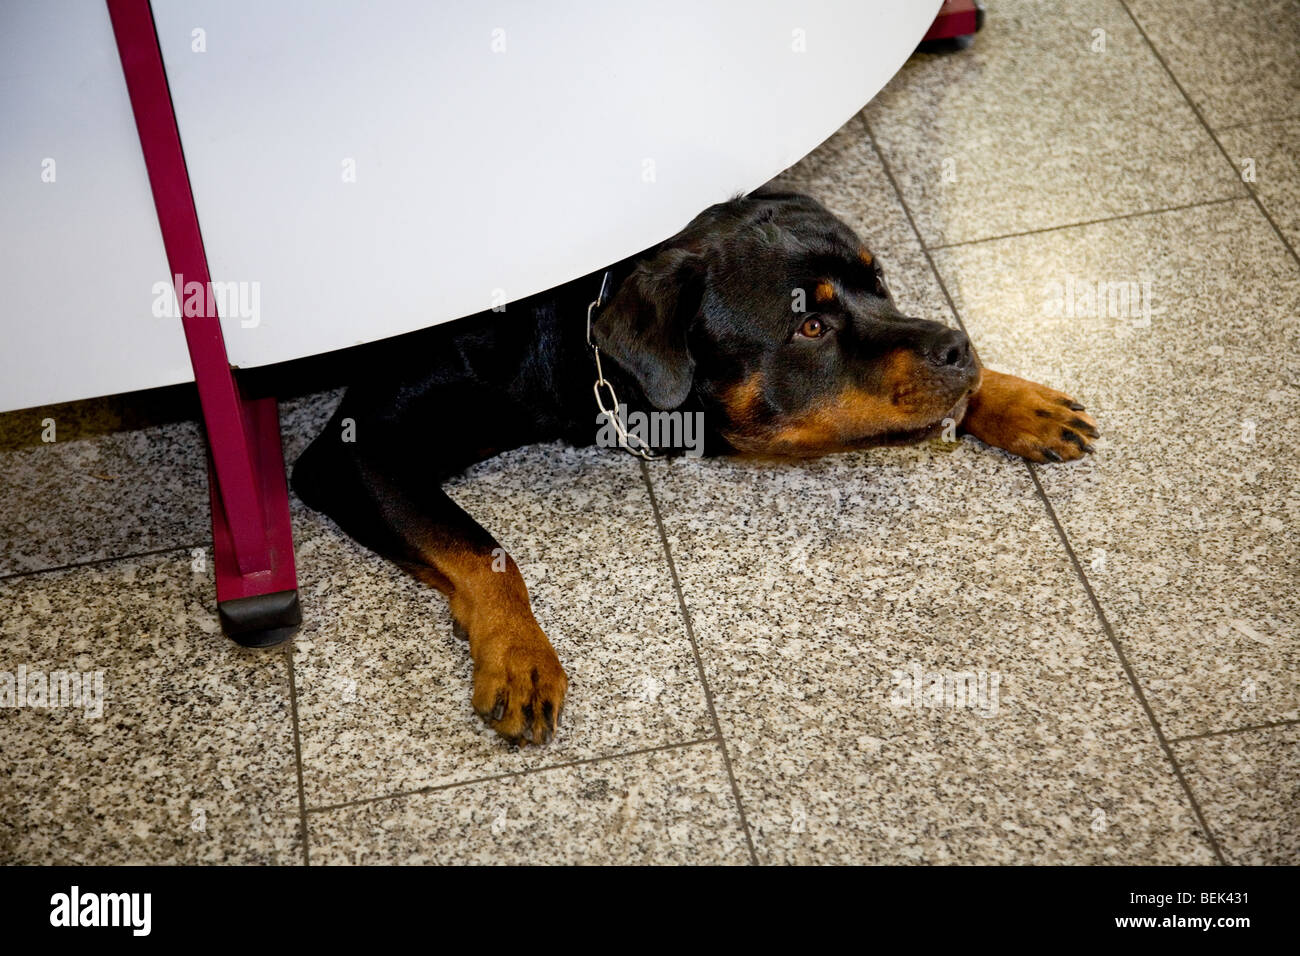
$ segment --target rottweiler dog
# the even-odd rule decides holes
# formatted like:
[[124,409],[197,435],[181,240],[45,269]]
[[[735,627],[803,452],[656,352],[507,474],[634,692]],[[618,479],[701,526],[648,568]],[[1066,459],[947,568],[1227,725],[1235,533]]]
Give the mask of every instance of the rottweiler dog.
[[[348,391],[328,424],[295,464],[292,485],[306,504],[330,516],[351,536],[446,594],[458,633],[467,638],[474,667],[472,707],[488,724],[512,742],[549,743],[565,702],[568,677],[532,612],[527,587],[517,567],[492,536],[440,489],[440,481],[509,448],[557,440],[589,446],[611,421],[597,412],[598,399],[644,413],[679,412],[703,423],[700,453],[806,457],[880,445],[918,442],[957,427],[990,445],[1037,462],[1063,462],[1092,451],[1097,426],[1080,404],[1059,391],[983,367],[965,333],[937,322],[903,315],[895,305],[878,260],[848,226],[807,195],[762,191],[709,207],[678,234],[646,253],[527,300],[398,339]],[[685,453],[629,434],[619,444],[644,456]]]

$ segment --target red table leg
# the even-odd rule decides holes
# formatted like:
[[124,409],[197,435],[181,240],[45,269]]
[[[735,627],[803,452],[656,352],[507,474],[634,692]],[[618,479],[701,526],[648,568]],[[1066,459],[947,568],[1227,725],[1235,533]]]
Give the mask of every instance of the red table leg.
[[[290,637],[301,620],[276,403],[273,398],[250,400],[242,397],[227,358],[219,320],[208,293],[204,314],[182,318],[207,433],[218,609],[225,633],[246,646],[271,646]],[[178,301],[185,302],[185,284],[197,282],[210,293],[210,276],[169,91],[148,0],[106,0],[116,39]]]
[[981,28],[983,19],[983,9],[977,0],[944,0],[942,7],[930,29],[923,38],[922,42],[955,38],[974,34]]

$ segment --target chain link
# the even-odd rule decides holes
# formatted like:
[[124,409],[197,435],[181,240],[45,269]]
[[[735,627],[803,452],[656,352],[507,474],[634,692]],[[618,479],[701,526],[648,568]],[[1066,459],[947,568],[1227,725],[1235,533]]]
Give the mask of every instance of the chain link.
[[[612,384],[604,378],[599,349],[592,340],[591,329],[594,310],[603,305],[609,290],[611,276],[608,271],[603,278],[601,290],[597,299],[590,303],[587,312],[587,340],[594,354],[597,376],[593,388],[596,404],[620,438],[620,448],[647,461],[660,460],[663,456],[654,453],[650,445],[638,436],[630,434],[617,414],[619,403]],[[606,406],[601,394],[602,386],[607,390],[611,408]]]

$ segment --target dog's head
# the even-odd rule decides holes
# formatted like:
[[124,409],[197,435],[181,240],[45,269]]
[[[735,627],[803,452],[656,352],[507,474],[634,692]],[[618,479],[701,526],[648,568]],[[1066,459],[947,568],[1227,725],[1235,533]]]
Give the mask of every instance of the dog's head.
[[648,401],[660,409],[676,409],[694,395],[706,412],[706,424],[739,451],[766,455],[807,456],[873,445],[918,441],[938,432],[947,418],[960,421],[967,397],[979,386],[980,371],[966,335],[936,322],[904,316],[896,307],[877,261],[850,228],[814,200],[795,194],[761,193],[712,206],[638,264],[594,322],[594,341],[636,379]]

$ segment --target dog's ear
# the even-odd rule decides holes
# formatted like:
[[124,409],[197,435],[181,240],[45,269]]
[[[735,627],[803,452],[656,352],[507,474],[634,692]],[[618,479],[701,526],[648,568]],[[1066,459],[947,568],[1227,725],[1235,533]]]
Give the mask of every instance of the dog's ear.
[[670,410],[684,403],[692,386],[695,364],[687,345],[687,333],[700,304],[704,271],[702,257],[686,248],[666,248],[638,266],[631,276],[622,282],[608,304],[594,320],[592,332],[596,345],[636,379],[644,395],[658,409]]

